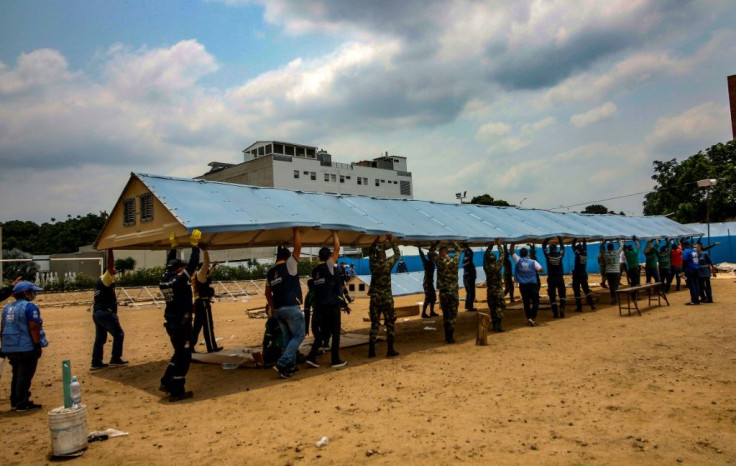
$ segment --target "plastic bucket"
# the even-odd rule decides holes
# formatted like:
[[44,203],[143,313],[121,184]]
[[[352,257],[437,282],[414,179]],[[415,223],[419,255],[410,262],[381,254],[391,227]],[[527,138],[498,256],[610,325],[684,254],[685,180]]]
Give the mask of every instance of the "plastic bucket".
[[53,454],[59,456],[68,455],[87,448],[87,429],[86,406],[83,405],[77,409],[60,407],[48,412],[49,426],[52,444]]

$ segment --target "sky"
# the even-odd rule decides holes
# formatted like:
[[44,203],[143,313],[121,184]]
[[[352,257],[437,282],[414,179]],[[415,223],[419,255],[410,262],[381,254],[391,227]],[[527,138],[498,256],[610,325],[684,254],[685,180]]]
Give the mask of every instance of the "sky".
[[205,174],[211,161],[242,163],[242,150],[257,140],[279,140],[322,147],[333,155],[333,161],[347,163],[376,157],[386,152],[407,157],[416,199],[457,203],[455,192],[466,192],[467,200],[482,193],[528,208],[578,212],[594,202],[629,215],[641,215],[643,194],[652,189],[652,161],[685,158],[731,137],[726,77],[736,73],[736,5],[732,0],[482,1],[458,0],[211,0],[103,1],[0,0],[0,221],[30,220],[38,223],[112,210],[131,172],[188,177]]

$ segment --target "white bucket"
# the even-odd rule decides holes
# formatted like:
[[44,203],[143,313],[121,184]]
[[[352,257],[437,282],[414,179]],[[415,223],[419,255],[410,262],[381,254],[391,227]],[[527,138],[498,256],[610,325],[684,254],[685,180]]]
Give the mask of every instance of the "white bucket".
[[71,454],[87,448],[87,429],[86,406],[81,404],[81,407],[76,409],[71,408],[67,409],[60,407],[48,412],[49,426],[53,451],[53,454],[59,456]]

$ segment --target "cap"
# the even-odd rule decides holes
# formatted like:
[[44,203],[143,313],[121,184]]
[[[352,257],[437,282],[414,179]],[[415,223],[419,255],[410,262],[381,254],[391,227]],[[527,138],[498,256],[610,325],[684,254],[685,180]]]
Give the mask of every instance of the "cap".
[[13,287],[13,293],[19,293],[31,290],[36,291],[40,291],[43,289],[41,288],[36,286],[32,283],[28,281],[22,281],[18,283]]
[[183,266],[184,265],[182,261],[178,259],[171,259],[167,264],[168,268],[171,269],[176,269]]

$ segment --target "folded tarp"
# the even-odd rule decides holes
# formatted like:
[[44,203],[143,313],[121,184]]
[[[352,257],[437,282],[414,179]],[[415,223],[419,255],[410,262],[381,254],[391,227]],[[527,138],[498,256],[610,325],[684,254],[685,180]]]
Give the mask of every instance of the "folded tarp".
[[378,236],[390,232],[404,244],[426,244],[433,241],[465,241],[472,245],[484,245],[498,238],[505,242],[539,241],[545,238],[559,236],[565,238],[610,239],[637,236],[643,239],[665,236],[674,237],[690,236],[696,232],[665,217],[630,217],[614,215],[586,215],[574,213],[559,213],[533,209],[442,203],[414,200],[381,199],[372,197],[316,193],[132,173],[128,182],[94,245],[99,249],[169,249],[169,233],[174,232],[182,245],[195,227],[203,232],[202,241],[214,249],[268,246],[292,242],[292,227],[301,227],[303,245],[332,245],[331,230],[338,230],[342,244],[354,246],[367,246]]

